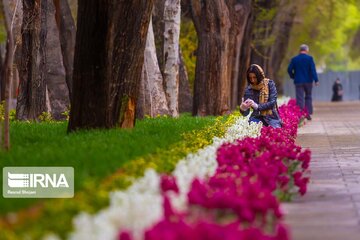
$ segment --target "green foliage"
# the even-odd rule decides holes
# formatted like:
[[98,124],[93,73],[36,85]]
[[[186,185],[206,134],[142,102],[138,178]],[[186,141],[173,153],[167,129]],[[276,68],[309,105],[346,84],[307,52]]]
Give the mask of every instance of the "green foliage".
[[[272,4],[267,3],[264,1],[260,1],[256,0],[258,1],[254,1],[254,7],[253,11],[255,12],[256,18],[252,29],[253,35],[252,44],[258,47],[268,47],[274,44],[276,37],[273,33],[271,36],[271,29],[273,25],[275,18],[278,12],[278,7],[275,7],[274,0]],[[259,52],[259,54],[265,54],[260,52]]]
[[0,103],[0,121],[4,121],[5,115],[5,110],[4,101]]
[[[181,135],[186,132],[204,127],[214,122],[214,118],[195,118],[188,116],[184,116],[177,119],[171,118],[166,118],[146,119],[139,121],[134,129],[121,129],[82,131],[70,134],[66,134],[67,122],[46,122],[34,123],[20,122],[16,121],[11,123],[11,139],[12,147],[9,152],[0,152],[0,166],[73,166],[75,169],[76,180],[75,185],[76,190],[82,189],[84,182],[89,179],[98,180],[112,173],[117,169],[123,166],[126,162],[157,151],[166,148],[182,139]],[[24,207],[34,202],[34,199],[0,199],[1,207],[0,212],[6,212]]]
[[267,9],[259,7],[258,8],[258,9],[260,13],[261,14],[257,15],[257,20],[260,21],[273,21],[276,16],[277,10],[277,8],[273,7],[274,8]]
[[6,34],[5,24],[5,20],[3,15],[1,11],[0,16],[0,43],[4,43],[6,40],[7,32]]
[[70,112],[69,108],[70,110],[70,106],[66,111],[61,114],[66,118],[67,122],[68,121],[70,117]]
[[[185,115],[177,119],[166,117],[159,117],[155,119],[146,119],[138,122],[136,128],[132,130],[115,130],[107,135],[108,131],[97,131],[97,136],[86,139],[86,135],[93,133],[93,131],[69,135],[65,147],[62,139],[65,126],[55,125],[56,131],[50,138],[57,136],[58,145],[64,146],[61,150],[72,152],[71,146],[77,141],[77,135],[87,142],[86,146],[94,146],[93,142],[112,142],[117,148],[110,147],[105,151],[101,151],[101,146],[94,150],[98,151],[95,161],[90,160],[88,155],[85,162],[81,157],[85,152],[92,151],[89,155],[93,156],[96,152],[77,144],[77,155],[73,155],[72,160],[67,163],[64,157],[56,161],[66,165],[75,165],[76,187],[81,183],[81,188],[78,187],[74,199],[59,199],[45,201],[39,216],[33,219],[26,219],[26,223],[16,225],[14,229],[2,232],[3,236],[12,236],[13,232],[17,232],[16,236],[31,236],[35,239],[41,238],[45,232],[50,230],[64,237],[71,229],[71,220],[79,211],[95,212],[107,205],[109,192],[114,189],[123,189],[130,185],[132,179],[143,175],[145,169],[151,167],[160,172],[169,172],[173,170],[177,162],[187,154],[212,143],[213,136],[223,136],[228,126],[232,124],[239,113],[224,117],[218,117],[196,118]],[[117,150],[124,152],[131,156],[122,158],[114,156],[110,158],[106,155]],[[43,162],[52,165],[54,161],[47,157]],[[54,129],[54,124],[43,124],[43,128],[49,127]],[[8,205],[4,205],[7,211],[15,207]],[[40,160],[29,159],[32,164]],[[38,140],[46,137],[41,133]],[[106,173],[102,173],[103,168],[107,169]],[[47,139],[49,143],[56,139]],[[59,156],[59,151],[53,148]],[[23,165],[26,161],[20,161]],[[151,150],[148,150],[150,144]]]
[[184,18],[183,17],[181,24],[180,41],[180,45],[188,75],[191,90],[194,90],[193,89],[195,78],[196,57],[197,43],[198,39],[197,38],[197,34],[194,26],[192,20]]
[[[4,101],[0,103],[0,121],[4,121],[5,117],[5,105]],[[10,109],[9,115],[9,119],[10,121],[14,121],[16,118],[16,111],[17,110],[13,109],[11,111]]]
[[307,0],[298,5],[299,7],[295,24],[291,35],[290,44],[290,53],[288,57],[295,55],[298,51],[300,44],[307,43],[310,47],[310,53],[314,56],[318,67],[326,68],[326,70],[343,71],[360,69],[360,61],[349,59],[350,46],[353,38],[357,30],[360,29],[360,11],[359,7],[355,1],[335,1]]
[[[52,117],[51,113],[47,112],[43,112],[38,118],[39,121],[44,122],[56,122]],[[4,101],[0,103],[0,121],[3,121],[5,116],[5,109],[4,111],[5,106],[3,105],[5,105]],[[11,121],[15,121],[16,119],[16,109],[12,109],[9,113],[9,120]],[[61,114],[66,117],[66,120],[69,120],[70,110],[67,110]],[[29,121],[26,121],[26,123],[29,123]]]
[[39,121],[44,122],[52,122],[54,121],[51,115],[51,113],[47,112],[42,112],[42,114],[38,117]]

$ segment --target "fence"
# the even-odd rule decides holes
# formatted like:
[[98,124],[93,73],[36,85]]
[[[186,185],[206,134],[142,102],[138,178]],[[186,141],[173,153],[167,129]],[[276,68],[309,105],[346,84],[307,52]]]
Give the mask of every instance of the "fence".
[[[339,78],[343,87],[344,92],[343,99],[345,101],[360,100],[360,71],[349,71],[347,72],[330,72],[322,73],[318,74],[320,86],[313,88],[313,92],[312,96],[314,101],[330,101],[332,96],[332,87],[336,78]],[[295,97],[295,88],[292,79],[287,78],[284,84],[284,95],[288,96]]]

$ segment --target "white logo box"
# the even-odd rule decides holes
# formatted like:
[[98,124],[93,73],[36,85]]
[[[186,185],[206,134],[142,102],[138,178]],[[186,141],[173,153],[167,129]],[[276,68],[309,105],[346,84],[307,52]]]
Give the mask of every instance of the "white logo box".
[[74,195],[74,167],[28,167],[4,167],[2,172],[3,174],[3,197],[6,198],[72,198]]

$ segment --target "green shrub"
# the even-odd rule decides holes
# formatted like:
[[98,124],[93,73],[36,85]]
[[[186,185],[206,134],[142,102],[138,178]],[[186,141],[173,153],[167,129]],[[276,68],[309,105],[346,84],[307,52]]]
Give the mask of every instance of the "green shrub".
[[193,91],[194,84],[195,78],[196,54],[197,46],[198,43],[197,34],[194,26],[192,20],[185,18],[183,18],[181,22],[180,37],[180,45],[182,53],[184,59],[184,63],[186,67],[188,75],[190,85],[190,89]]

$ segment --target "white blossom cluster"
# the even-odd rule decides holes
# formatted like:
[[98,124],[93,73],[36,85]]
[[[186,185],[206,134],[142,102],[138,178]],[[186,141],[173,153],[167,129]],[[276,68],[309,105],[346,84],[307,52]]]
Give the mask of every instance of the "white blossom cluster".
[[284,96],[277,98],[278,107],[279,106],[286,104],[290,101],[291,98],[287,96]]
[[[145,230],[150,228],[163,217],[163,201],[160,186],[160,176],[152,169],[148,169],[145,173],[144,177],[135,180],[131,187],[126,190],[116,191],[110,193],[110,205],[106,208],[93,215],[82,212],[73,219],[74,231],[69,235],[69,239],[84,240],[117,239],[120,231],[130,231],[133,235],[134,239],[138,240],[143,239],[143,235]],[[187,197],[193,179],[197,178],[202,179],[213,175],[217,167],[216,156],[217,149],[223,144],[247,137],[257,137],[263,124],[249,123],[247,117],[239,117],[232,126],[228,128],[226,133],[223,138],[214,137],[213,143],[199,150],[195,153],[190,153],[183,159],[178,162],[172,174],[176,179],[179,190],[179,194],[172,194],[170,197],[173,206],[178,210],[182,210],[186,209]],[[288,102],[290,98],[285,98],[278,100],[279,104],[284,104]]]
[[163,216],[162,199],[161,193],[159,188],[160,184],[160,177],[153,169],[149,169],[145,172],[145,176],[139,179],[130,187],[124,191],[115,191],[110,193],[110,205],[93,216],[87,213],[82,213],[75,217],[73,221],[75,230],[70,236],[70,239],[86,239],[90,240],[101,239],[117,239],[119,232],[128,230],[133,233],[135,239],[141,239],[145,228],[148,228]]

